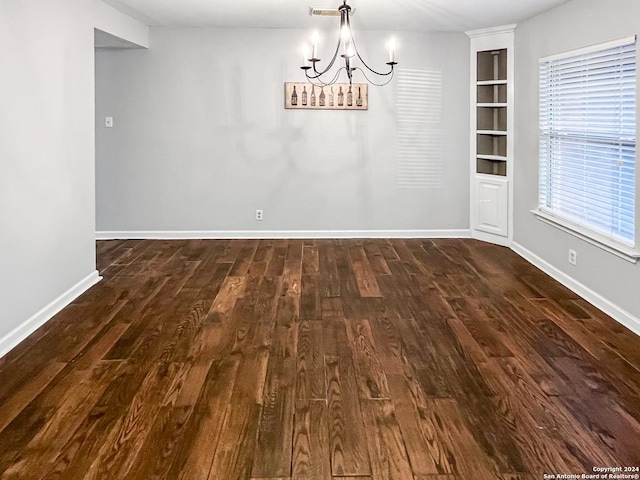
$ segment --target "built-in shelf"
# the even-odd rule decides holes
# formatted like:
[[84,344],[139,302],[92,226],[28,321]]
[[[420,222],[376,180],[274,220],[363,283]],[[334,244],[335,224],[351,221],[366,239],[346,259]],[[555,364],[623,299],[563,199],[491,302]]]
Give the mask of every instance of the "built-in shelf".
[[513,182],[513,65],[513,25],[491,28],[467,32],[471,40],[471,173],[471,228],[473,237],[508,246],[512,238],[512,209],[511,205]]
[[477,157],[479,159],[501,162],[506,162],[507,160],[507,156],[493,155],[478,154]]
[[494,130],[477,130],[477,134],[482,135],[501,136],[506,136],[507,132],[506,131]]
[[503,85],[507,85],[507,81],[506,79],[504,80],[489,80],[477,81],[477,85],[480,86],[484,86]]
[[479,104],[507,104],[507,85],[500,83],[501,84],[477,85],[476,88],[476,102]]
[[495,156],[501,158],[507,158],[507,135],[484,135],[480,134],[476,136],[476,147],[474,155],[474,164],[478,155],[485,156]]
[[476,164],[476,174],[484,174],[500,176],[507,176],[507,162],[501,161],[495,161],[478,158]]

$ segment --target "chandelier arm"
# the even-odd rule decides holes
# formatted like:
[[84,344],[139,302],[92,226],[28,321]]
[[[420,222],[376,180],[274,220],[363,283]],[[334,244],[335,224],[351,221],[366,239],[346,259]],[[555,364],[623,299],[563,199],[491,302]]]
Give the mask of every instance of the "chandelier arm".
[[392,75],[394,71],[393,65],[390,66],[390,70],[388,72],[384,73],[379,72],[373,69],[367,65],[360,55],[356,47],[355,50],[357,56],[362,64],[371,72],[379,76],[385,76]]
[[[319,79],[328,72],[328,69],[324,70],[326,71],[319,72],[315,71],[315,74],[311,75],[310,76],[307,69],[305,72],[305,74],[308,79]],[[338,70],[341,70],[345,67],[342,67]]]
[[327,73],[332,67],[334,64],[336,59],[337,59],[340,46],[340,36],[334,54],[330,62],[326,68],[323,71],[319,72],[316,68],[316,63],[318,62],[312,62],[313,64],[313,69],[315,74],[316,72],[316,78]]
[[[305,74],[307,78],[312,85],[319,86],[330,86],[336,83],[341,71],[345,69],[345,67],[340,67],[336,72],[332,80],[328,82],[324,82],[319,75],[314,76],[310,76],[305,71]],[[318,84],[314,83],[314,79],[315,80],[319,82]]]
[[380,86],[378,87],[384,86],[390,83],[393,78],[394,71],[392,68],[392,71],[388,74],[386,75],[391,75],[387,81],[379,84],[372,81],[371,81],[362,68],[357,68],[355,69],[359,70],[368,82],[375,86]]
[[[359,52],[354,38],[353,37],[353,32],[350,25],[350,19],[348,15],[347,16],[346,23],[349,29],[351,40],[352,46],[358,58],[363,65],[371,72],[379,76],[385,76],[392,75],[394,70],[393,65],[390,66],[390,70],[388,72],[384,73],[379,72],[370,67],[363,59]],[[362,69],[359,70],[363,71]]]

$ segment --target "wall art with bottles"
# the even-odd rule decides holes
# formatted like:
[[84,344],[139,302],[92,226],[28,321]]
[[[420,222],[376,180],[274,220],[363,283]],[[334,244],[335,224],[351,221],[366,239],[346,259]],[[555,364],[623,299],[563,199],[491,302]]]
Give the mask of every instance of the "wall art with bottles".
[[338,83],[328,86],[320,86],[312,84],[308,82],[285,82],[285,109],[343,110],[368,110],[368,84],[362,83],[355,83],[351,85],[347,83]]

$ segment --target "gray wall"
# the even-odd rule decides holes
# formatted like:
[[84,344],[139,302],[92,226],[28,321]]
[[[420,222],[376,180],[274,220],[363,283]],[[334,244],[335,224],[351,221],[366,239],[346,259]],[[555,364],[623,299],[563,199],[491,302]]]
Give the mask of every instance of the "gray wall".
[[[635,34],[640,31],[640,3],[636,0],[575,0],[520,24],[516,31],[516,74],[515,82],[516,128],[515,161],[517,165],[515,172],[515,241],[537,255],[550,264],[635,316],[640,318],[640,266],[628,262],[537,220],[529,210],[537,208],[538,174],[538,61],[541,57]],[[578,251],[578,266],[568,264],[567,257],[569,248]]]
[[125,17],[99,2],[82,0],[35,1],[3,0],[0,5],[0,306],[0,355],[16,343],[28,329],[16,331],[45,306],[95,271],[94,148],[94,56],[93,43],[95,16],[100,15],[102,28],[144,36],[146,27]]
[[[464,34],[396,34],[401,43],[397,56],[402,65],[442,75],[443,136],[442,181],[438,188],[399,188],[396,183],[396,85],[369,89],[370,109],[366,112],[290,111],[283,107],[283,82],[302,81],[300,45],[310,35],[307,31],[264,29],[173,28],[152,28],[149,51],[101,51],[97,53],[96,143],[97,151],[97,231],[158,231],[309,230],[468,229],[469,205],[468,180],[468,40]],[[359,43],[372,63],[381,66],[386,59],[385,42],[389,33],[360,32]],[[114,116],[114,129],[104,129],[104,116]],[[255,222],[255,209],[264,209],[265,221]]]

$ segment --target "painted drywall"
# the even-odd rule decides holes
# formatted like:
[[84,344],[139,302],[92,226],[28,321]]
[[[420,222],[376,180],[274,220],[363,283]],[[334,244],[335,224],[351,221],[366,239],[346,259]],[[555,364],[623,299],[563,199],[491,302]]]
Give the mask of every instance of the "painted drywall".
[[[637,318],[640,318],[640,264],[632,264],[538,220],[530,211],[538,206],[538,61],[542,57],[635,34],[640,31],[640,4],[635,0],[574,0],[562,6],[520,24],[516,30],[515,45],[515,103],[516,107],[515,130],[515,216],[514,220],[515,234],[514,240],[549,264]],[[568,264],[568,249],[576,250],[578,254],[578,266]]]
[[[94,91],[94,17],[96,8],[104,12],[102,2],[82,0],[35,1],[3,0],[0,4],[0,180],[0,354],[19,338],[11,332],[29,333],[23,327],[42,309],[88,278],[95,270]],[[137,41],[146,27],[134,28],[129,20],[113,10],[109,19],[101,24],[103,29],[121,31],[132,29],[138,32]],[[122,20],[127,28],[117,28]]]
[[[152,27],[149,51],[98,51],[96,71],[97,231],[292,231],[468,229],[469,203],[468,120],[469,116],[468,71],[468,40],[464,34],[396,34],[400,44],[397,55],[401,65],[440,79],[441,104],[432,109],[431,116],[442,112],[437,134],[442,134],[441,178],[437,186],[426,188],[398,187],[396,81],[387,87],[369,89],[369,110],[365,112],[284,110],[284,81],[304,81],[300,68],[300,46],[310,33],[300,30],[195,28]],[[366,59],[385,68],[387,33],[361,32],[358,39]],[[114,128],[103,128],[106,115],[114,117]],[[264,209],[264,222],[255,221],[255,209]],[[333,44],[333,35],[325,34],[326,44]]]

